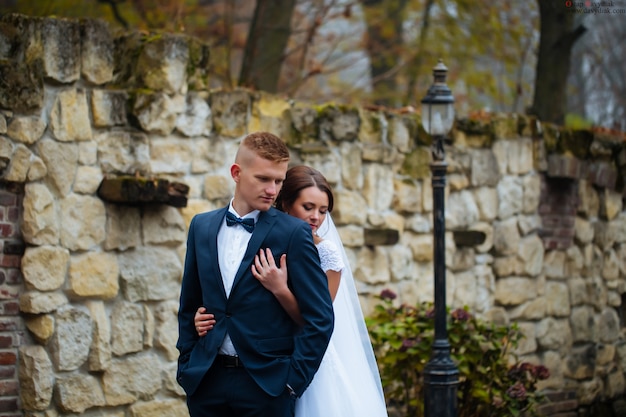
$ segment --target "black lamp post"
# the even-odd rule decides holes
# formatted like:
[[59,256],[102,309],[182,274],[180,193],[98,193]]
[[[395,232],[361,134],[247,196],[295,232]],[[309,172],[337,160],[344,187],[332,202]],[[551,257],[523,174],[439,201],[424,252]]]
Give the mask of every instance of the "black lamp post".
[[445,160],[444,139],[451,129],[454,121],[454,98],[446,83],[447,68],[440,60],[433,70],[434,81],[422,101],[422,123],[426,132],[432,136],[432,161],[430,165],[432,178],[434,238],[434,278],[435,338],[432,348],[431,357],[424,370],[424,391],[425,417],[457,417],[457,388],[459,381],[459,370],[451,359],[447,331],[445,239],[445,191],[447,164]]

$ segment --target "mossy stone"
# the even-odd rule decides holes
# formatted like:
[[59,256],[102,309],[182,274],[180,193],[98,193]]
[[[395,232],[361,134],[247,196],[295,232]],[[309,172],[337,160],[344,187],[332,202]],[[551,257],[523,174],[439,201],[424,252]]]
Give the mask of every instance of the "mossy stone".
[[415,179],[424,179],[430,177],[430,171],[431,153],[429,147],[418,147],[408,154],[403,162],[400,173]]
[[562,154],[570,154],[580,159],[588,159],[590,147],[593,140],[593,134],[588,130],[580,130],[562,129],[561,136],[558,147]]

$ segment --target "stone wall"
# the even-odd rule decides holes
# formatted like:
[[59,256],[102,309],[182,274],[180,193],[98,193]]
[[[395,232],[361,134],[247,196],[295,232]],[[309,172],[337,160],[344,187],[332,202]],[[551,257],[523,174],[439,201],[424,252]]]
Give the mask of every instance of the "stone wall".
[[[84,415],[89,416],[187,416],[183,393],[175,382],[178,292],[181,278],[187,226],[193,214],[226,205],[234,188],[228,173],[239,141],[248,131],[270,130],[288,141],[294,164],[308,164],[320,169],[334,186],[336,197],[335,219],[348,252],[366,313],[371,310],[381,289],[393,289],[406,304],[433,299],[432,204],[429,140],[413,112],[308,104],[247,90],[209,90],[209,51],[196,40],[177,35],[139,33],[115,35],[101,22],[7,15],[0,18],[0,100],[0,178],[5,186],[23,190],[21,275],[2,285],[20,288],[4,298],[17,297],[27,333],[11,340],[11,346],[0,345],[0,353],[16,350],[21,410],[28,416]],[[574,391],[579,405],[612,400],[618,410],[625,391],[626,347],[624,299],[626,290],[626,211],[624,207],[625,139],[592,132],[572,132],[520,115],[492,115],[487,118],[457,120],[451,145],[446,147],[449,168],[446,204],[447,301],[453,307],[466,305],[477,314],[497,322],[516,322],[527,336],[517,350],[523,358],[549,367],[552,376],[540,388]],[[123,205],[103,201],[97,192],[102,181],[124,175],[147,180],[158,178],[189,185],[188,202],[183,209],[164,204]],[[15,335],[21,330],[13,311],[4,310],[2,322],[15,321]],[[4,397],[17,395],[9,390],[0,393]]]

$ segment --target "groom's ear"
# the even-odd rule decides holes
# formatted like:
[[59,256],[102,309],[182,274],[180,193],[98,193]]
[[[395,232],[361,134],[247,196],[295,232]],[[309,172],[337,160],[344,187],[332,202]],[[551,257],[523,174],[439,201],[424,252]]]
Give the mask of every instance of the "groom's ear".
[[231,164],[230,170],[231,176],[235,182],[236,183],[238,183],[240,178],[241,172],[241,167],[239,164],[235,163],[232,166]]

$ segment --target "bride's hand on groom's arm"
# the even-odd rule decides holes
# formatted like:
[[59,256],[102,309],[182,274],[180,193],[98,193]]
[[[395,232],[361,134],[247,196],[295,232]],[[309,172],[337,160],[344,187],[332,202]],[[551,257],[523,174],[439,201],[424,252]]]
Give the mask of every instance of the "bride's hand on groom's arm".
[[216,322],[213,314],[206,312],[206,307],[199,307],[195,314],[194,319],[194,324],[199,336],[203,336],[207,334],[214,326]]
[[283,308],[294,321],[299,325],[304,324],[297,301],[288,286],[288,274],[286,262],[286,254],[282,254],[280,258],[280,266],[276,265],[274,258],[270,249],[268,248],[264,250],[262,248],[255,257],[255,261],[251,268],[253,276],[269,291],[275,296]]
[[280,266],[276,265],[274,258],[270,249],[269,248],[264,250],[262,248],[255,257],[254,263],[251,268],[253,276],[269,291],[273,294],[277,296],[284,292],[289,290],[287,283],[288,279],[286,261],[286,254],[283,254],[280,259]]

